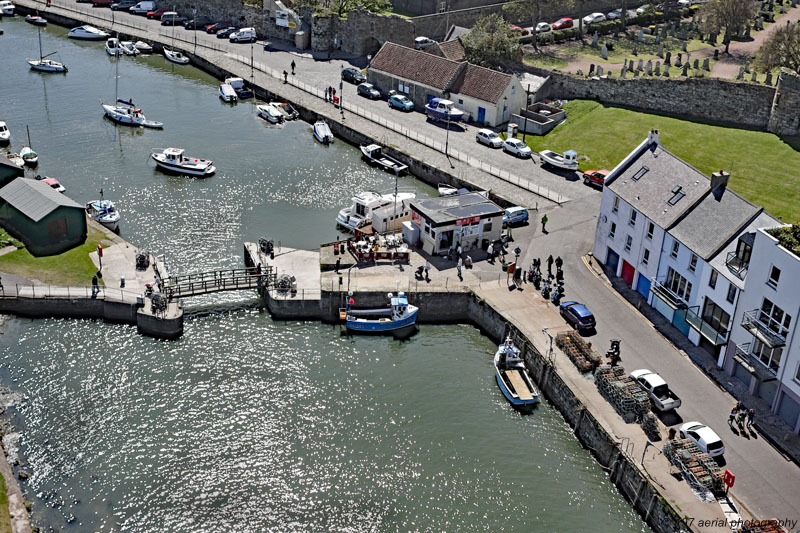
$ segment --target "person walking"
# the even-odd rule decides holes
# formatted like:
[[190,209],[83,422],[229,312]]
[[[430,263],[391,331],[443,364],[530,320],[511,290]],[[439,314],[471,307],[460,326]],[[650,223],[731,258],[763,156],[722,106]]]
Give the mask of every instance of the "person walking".
[[336,93],[336,89],[335,88],[331,88],[331,102],[335,104]]
[[457,254],[460,259],[462,255],[462,248],[460,242],[457,248]]
[[286,70],[283,71],[284,80],[284,84],[288,83],[288,74]]
[[743,408],[742,409],[738,411],[738,426],[742,429],[744,429],[745,425],[745,420],[747,416],[747,409]]
[[548,276],[552,278],[552,267],[554,260],[552,255],[549,255],[547,259]]
[[561,257],[559,256],[557,256],[555,260],[555,264],[558,271],[560,271],[561,270],[563,265],[563,261]]
[[462,260],[460,256],[457,261],[457,266],[456,264],[457,269],[457,273],[459,278],[459,280],[463,281],[462,272]]
[[546,214],[542,216],[541,220],[542,228],[542,232],[545,234],[547,234],[546,225],[548,221],[548,218]]
[[94,275],[91,281],[92,287],[92,298],[95,298],[97,291],[98,279],[96,275]]
[[296,64],[294,60],[292,60],[291,65],[291,74],[294,75],[295,75]]
[[755,415],[755,411],[752,407],[748,412],[747,415],[747,420],[746,425],[747,429],[750,429],[754,422]]
[[494,257],[493,253],[494,253],[493,247],[493,243],[489,243],[487,250],[487,258],[490,263],[494,263]]
[[733,427],[734,422],[735,422],[738,411],[737,407],[734,407],[731,411],[729,417],[729,425],[732,429]]
[[429,260],[426,259],[424,269],[426,282],[430,280],[429,274],[430,266]]
[[324,100],[327,102],[329,98],[328,97],[328,92],[329,90],[327,86],[324,90]]

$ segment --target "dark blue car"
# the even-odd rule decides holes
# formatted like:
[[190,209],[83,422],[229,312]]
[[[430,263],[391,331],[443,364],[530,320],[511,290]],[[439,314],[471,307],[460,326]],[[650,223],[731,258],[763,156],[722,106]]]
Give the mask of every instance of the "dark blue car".
[[560,304],[560,313],[569,324],[575,329],[580,331],[585,330],[591,330],[595,328],[596,324],[595,318],[585,305],[575,301],[567,301]]

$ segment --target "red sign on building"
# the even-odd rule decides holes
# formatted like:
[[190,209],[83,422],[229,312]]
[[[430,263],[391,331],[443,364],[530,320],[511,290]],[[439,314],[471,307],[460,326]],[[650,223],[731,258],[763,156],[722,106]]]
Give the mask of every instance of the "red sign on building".
[[457,219],[456,222],[456,226],[460,226],[472,224],[476,223],[480,221],[480,216],[474,216],[476,217],[472,217],[461,219]]

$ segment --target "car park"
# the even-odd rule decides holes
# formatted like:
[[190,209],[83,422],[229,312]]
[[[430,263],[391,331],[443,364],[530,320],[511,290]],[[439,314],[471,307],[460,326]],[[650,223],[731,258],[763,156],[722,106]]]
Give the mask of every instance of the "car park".
[[608,170],[603,169],[601,170],[588,170],[583,173],[584,183],[585,185],[597,187],[602,189],[609,172]]
[[609,20],[613,20],[620,19],[622,16],[622,10],[621,8],[617,8],[607,14],[607,19]]
[[240,28],[233,26],[220,30],[216,32],[216,37],[219,39],[225,39],[230,37],[230,35],[238,31]]
[[426,48],[435,44],[434,40],[424,36],[420,36],[415,38],[414,43],[414,48],[419,50]]
[[553,31],[552,27],[549,23],[545,22],[541,22],[536,25],[536,33],[538,34],[543,33],[547,33]]
[[210,24],[206,27],[206,32],[210,34],[215,34],[220,31],[233,26],[228,20],[223,22],[218,22]]
[[256,42],[257,38],[255,29],[252,26],[247,28],[243,28],[230,34],[228,38],[230,42],[243,43],[249,43]]
[[[168,8],[160,8],[154,10],[148,11],[146,14],[147,18],[150,19],[160,20],[163,14],[170,11]],[[132,13],[134,8],[131,8]]]
[[366,77],[363,73],[358,70],[354,68],[346,68],[342,70],[341,77],[342,80],[355,84],[362,83],[366,81]]
[[200,16],[193,19],[189,20],[184,23],[184,28],[192,30],[205,30],[207,26],[213,24],[213,21],[209,18],[204,16]]
[[414,111],[414,105],[412,101],[406,96],[401,94],[394,94],[388,97],[388,104],[390,107],[404,111]]
[[502,221],[504,227],[524,224],[528,222],[529,214],[526,208],[519,206],[516,206],[505,209]]
[[579,331],[590,330],[594,329],[596,325],[596,321],[594,316],[585,305],[575,301],[562,302],[559,308],[560,315],[574,328]]
[[173,11],[165,12],[161,17],[161,25],[165,26],[170,25],[174,26],[177,25],[182,25],[186,20],[186,18]]
[[357,94],[366,97],[370,99],[381,99],[381,93],[372,84],[368,83],[362,83],[357,86]]
[[111,4],[111,10],[128,10],[133,7],[137,4],[136,0],[120,0]]
[[523,158],[532,158],[532,151],[525,143],[518,139],[512,138],[504,141],[503,146],[503,151],[510,154]]
[[658,411],[663,412],[676,409],[681,405],[681,400],[669,387],[663,378],[647,369],[639,369],[630,373],[629,377],[635,381],[649,396],[654,406]]
[[573,19],[568,17],[564,17],[554,22],[552,26],[554,30],[561,30],[573,27],[574,23]]
[[598,23],[606,21],[606,16],[602,13],[597,12],[588,15],[583,18],[583,24],[589,25]]
[[151,11],[156,10],[156,5],[154,1],[150,0],[145,0],[139,2],[134,6],[129,9],[129,12],[136,14],[143,15],[147,14]]
[[492,148],[501,148],[503,145],[503,141],[501,137],[495,132],[491,130],[487,129],[479,129],[476,133],[476,141],[482,144],[484,144]]
[[692,421],[681,426],[679,430],[679,434],[681,438],[688,439],[696,444],[700,450],[712,457],[720,456],[724,454],[724,445],[720,437],[709,427],[696,421]]

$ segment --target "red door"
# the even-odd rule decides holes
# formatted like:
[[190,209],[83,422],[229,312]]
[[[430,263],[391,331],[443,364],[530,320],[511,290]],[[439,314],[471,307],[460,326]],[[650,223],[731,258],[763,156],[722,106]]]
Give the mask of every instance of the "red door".
[[629,286],[633,286],[633,280],[635,272],[635,268],[630,264],[626,261],[623,260],[622,277],[627,283]]

